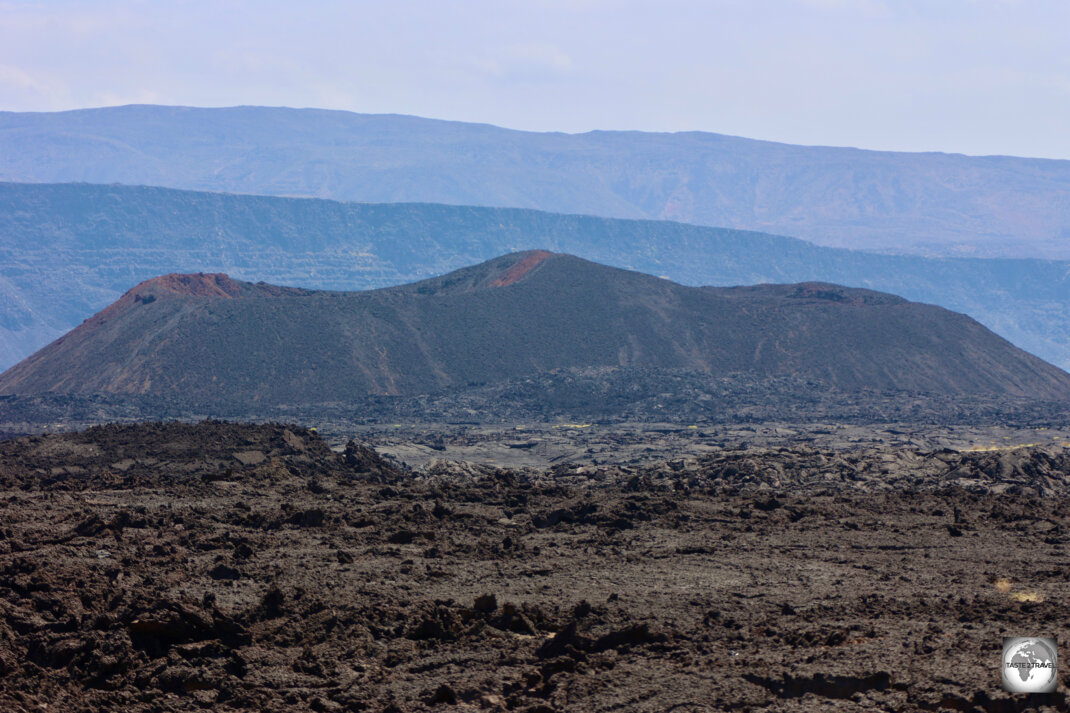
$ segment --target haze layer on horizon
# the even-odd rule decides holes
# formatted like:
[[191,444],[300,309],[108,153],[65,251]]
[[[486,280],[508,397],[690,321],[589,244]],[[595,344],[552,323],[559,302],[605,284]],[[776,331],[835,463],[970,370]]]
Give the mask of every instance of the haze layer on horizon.
[[327,108],[484,122],[518,129],[577,132],[595,129],[702,130],[792,143],[855,146],[875,149],[1070,158],[1070,138],[1063,119],[1070,114],[1070,56],[1064,52],[1065,29],[1070,25],[1070,4],[1052,0],[895,0],[669,0],[661,4],[627,0],[472,0],[461,4],[414,0],[391,4],[329,0],[300,5],[272,1],[228,0],[147,3],[134,0],[48,1],[0,1],[0,110],[47,111],[133,103],[227,106],[242,104]]

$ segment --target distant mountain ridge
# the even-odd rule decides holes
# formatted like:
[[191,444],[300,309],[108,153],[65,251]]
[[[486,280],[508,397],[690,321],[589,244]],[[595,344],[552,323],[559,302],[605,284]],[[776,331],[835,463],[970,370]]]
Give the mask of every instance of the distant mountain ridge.
[[812,390],[878,390],[939,395],[978,394],[1053,400],[1070,399],[1070,375],[1014,347],[968,317],[880,292],[820,283],[724,288],[684,286],[662,279],[543,250],[508,255],[423,282],[365,292],[327,292],[240,282],[221,274],[169,275],[145,281],[68,334],[0,375],[0,394],[93,393],[162,396],[198,403],[312,404],[353,402],[371,395],[392,396],[435,393],[567,369],[634,367],[694,372],[720,378],[742,373],[758,378],[790,377],[809,381]]
[[931,153],[914,154],[791,145],[699,132],[665,134],[628,131],[594,131],[582,134],[520,132],[492,126],[395,115],[368,115],[337,111],[259,107],[197,108],[141,105],[51,113],[0,113],[0,180],[23,182],[83,182],[166,186],[185,189],[376,202],[418,202],[527,208],[610,217],[658,219],[785,234],[829,246],[938,255],[1070,257],[1070,161]]
[[609,219],[521,210],[413,204],[365,204],[182,191],[158,188],[69,184],[0,184],[0,369],[7,368],[55,339],[118,298],[132,285],[156,275],[174,272],[224,272],[237,279],[320,289],[351,290],[390,286],[439,275],[510,252],[543,247],[618,267],[664,276],[690,286],[823,281],[889,292],[968,314],[1017,345],[1060,366],[1070,366],[1070,262],[997,259],[939,259],[882,255],[819,247],[792,238],[668,222]]

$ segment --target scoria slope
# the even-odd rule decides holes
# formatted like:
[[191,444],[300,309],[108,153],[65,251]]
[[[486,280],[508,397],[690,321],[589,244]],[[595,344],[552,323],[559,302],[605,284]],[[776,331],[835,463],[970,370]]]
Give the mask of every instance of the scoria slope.
[[1070,398],[1070,375],[1016,348],[966,316],[882,293],[821,283],[724,288],[686,287],[662,279],[541,250],[506,256],[423,282],[368,292],[327,292],[245,283],[220,275],[171,275],[141,283],[107,309],[0,376],[0,394],[77,393],[150,394],[208,403],[308,404],[338,402],[374,395],[411,395],[481,385],[564,368],[633,367],[690,371],[715,376],[742,373],[762,377],[790,376],[812,381],[812,389],[886,390],[943,394],[980,394],[1052,399]]

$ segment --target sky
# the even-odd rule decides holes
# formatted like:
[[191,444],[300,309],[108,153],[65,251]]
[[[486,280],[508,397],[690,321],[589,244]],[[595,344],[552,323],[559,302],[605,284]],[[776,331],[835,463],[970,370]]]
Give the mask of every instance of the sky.
[[596,129],[706,131],[799,144],[852,146],[888,150],[1002,154],[1070,159],[1070,4],[1064,0],[438,0],[276,2],[272,0],[0,0],[0,111],[49,111],[137,103],[201,106],[256,105],[329,108],[371,113],[399,113],[541,131],[581,132]]

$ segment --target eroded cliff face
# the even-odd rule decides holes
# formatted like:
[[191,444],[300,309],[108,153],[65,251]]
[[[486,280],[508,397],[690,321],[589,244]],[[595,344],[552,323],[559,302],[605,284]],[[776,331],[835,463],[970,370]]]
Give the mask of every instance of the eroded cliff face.
[[491,126],[408,117],[266,107],[211,108],[128,106],[55,113],[0,113],[0,180],[36,182],[86,181],[99,184],[145,185],[242,194],[313,197],[366,202],[410,202],[503,206],[632,219],[668,219],[703,225],[775,232],[835,246],[928,254],[1070,257],[1064,241],[1070,227],[1065,209],[1070,193],[1070,162],[1000,156],[974,157],[953,154],[881,152],[845,148],[797,146],[701,132],[660,133],[597,131],[575,134],[523,132]]

